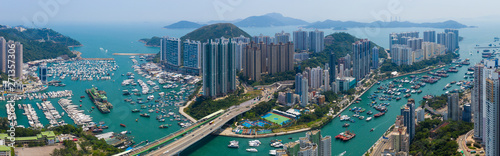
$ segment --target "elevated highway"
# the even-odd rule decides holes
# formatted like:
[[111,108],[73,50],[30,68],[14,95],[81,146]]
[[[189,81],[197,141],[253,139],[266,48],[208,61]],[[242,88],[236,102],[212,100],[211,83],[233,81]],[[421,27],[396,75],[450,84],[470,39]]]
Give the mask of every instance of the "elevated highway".
[[135,148],[115,155],[119,156],[125,156],[148,155],[152,155],[156,156],[163,155],[179,155],[182,151],[203,138],[208,135],[222,127],[226,123],[235,117],[251,109],[255,105],[262,101],[268,101],[267,95],[260,99],[256,98],[244,102],[236,106],[233,106],[224,112],[213,117],[205,120],[201,120],[186,128],[180,130],[162,138],[156,141],[150,143],[146,145]]

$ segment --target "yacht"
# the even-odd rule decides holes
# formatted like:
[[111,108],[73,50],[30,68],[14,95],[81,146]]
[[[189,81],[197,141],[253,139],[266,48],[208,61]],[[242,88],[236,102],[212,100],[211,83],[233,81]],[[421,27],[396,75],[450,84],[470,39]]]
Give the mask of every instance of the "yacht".
[[272,147],[279,148],[283,147],[283,144],[280,142],[275,142],[271,144]]
[[235,140],[229,142],[231,143],[227,146],[230,148],[239,148],[239,142]]
[[271,155],[275,156],[276,154],[276,150],[270,150],[269,153],[269,155]]
[[154,99],[154,95],[151,95],[146,98],[149,100],[150,100]]
[[249,148],[245,150],[248,152],[257,152],[259,151],[255,148]]
[[371,121],[372,117],[369,117],[365,120],[367,121]]
[[253,140],[249,141],[249,146],[252,147],[256,147],[260,146],[261,142],[258,140]]

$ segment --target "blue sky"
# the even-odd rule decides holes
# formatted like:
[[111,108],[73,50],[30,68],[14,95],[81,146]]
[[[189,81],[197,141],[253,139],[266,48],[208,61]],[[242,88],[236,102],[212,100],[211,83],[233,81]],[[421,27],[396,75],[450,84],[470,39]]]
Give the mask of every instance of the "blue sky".
[[199,22],[206,22],[212,20],[228,20],[241,19],[246,17],[274,12],[280,13],[286,16],[305,20],[309,22],[322,21],[327,19],[338,20],[348,20],[369,22],[381,19],[390,19],[383,15],[394,17],[400,17],[402,21],[425,22],[432,22],[452,19],[460,22],[471,21],[476,21],[480,19],[500,19],[500,1],[488,0],[477,0],[473,1],[467,0],[357,0],[349,1],[327,0],[208,0],[89,0],[0,0],[0,24],[5,23],[23,24],[27,21],[42,23],[105,23],[128,22],[156,22],[168,24],[183,20]]

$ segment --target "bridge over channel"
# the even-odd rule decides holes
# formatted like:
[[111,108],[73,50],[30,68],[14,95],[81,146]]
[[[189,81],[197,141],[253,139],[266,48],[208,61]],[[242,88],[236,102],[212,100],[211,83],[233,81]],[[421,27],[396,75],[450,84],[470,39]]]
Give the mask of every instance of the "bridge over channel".
[[201,120],[197,122],[186,128],[184,128],[160,139],[143,146],[138,147],[115,155],[118,156],[126,156],[149,155],[155,156],[166,155],[178,155],[184,150],[193,144],[202,139],[206,136],[219,129],[226,123],[235,117],[251,109],[255,105],[265,99],[268,100],[266,97],[261,100],[255,98],[242,103],[240,105],[234,106],[221,113],[217,114],[209,119]]

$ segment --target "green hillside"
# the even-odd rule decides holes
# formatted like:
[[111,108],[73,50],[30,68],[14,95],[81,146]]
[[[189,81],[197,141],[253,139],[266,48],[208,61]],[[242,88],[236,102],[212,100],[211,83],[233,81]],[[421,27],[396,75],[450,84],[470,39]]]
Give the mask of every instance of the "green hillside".
[[69,37],[63,35],[51,29],[41,28],[43,29],[33,29],[29,28],[22,32],[12,28],[6,28],[4,27],[0,29],[0,36],[2,36],[7,40],[11,40],[23,43],[23,61],[26,62],[36,60],[44,59],[55,58],[62,55],[67,55],[70,57],[76,57],[71,52],[67,46],[81,46],[81,43]]
[[222,37],[229,38],[234,37],[238,37],[242,35],[246,37],[251,37],[250,35],[236,26],[230,23],[216,23],[218,24],[213,24],[201,27],[189,33],[182,37],[181,38],[182,41],[186,39],[194,40],[202,42],[206,42],[209,39],[214,39]]
[[[328,57],[331,52],[334,52],[337,59],[345,56],[348,54],[352,55],[352,43],[353,43],[359,40],[361,40],[347,33],[342,32],[338,33],[334,33],[326,36],[332,36],[333,38],[333,44],[325,44],[325,48],[322,52],[310,54],[310,59],[300,62],[301,68],[310,67],[312,68],[318,66],[322,66],[326,63],[329,62],[329,57]],[[373,42],[369,41],[371,42],[370,49],[376,46],[380,48],[379,51],[379,58],[387,58],[387,54],[386,54],[384,49]]]

